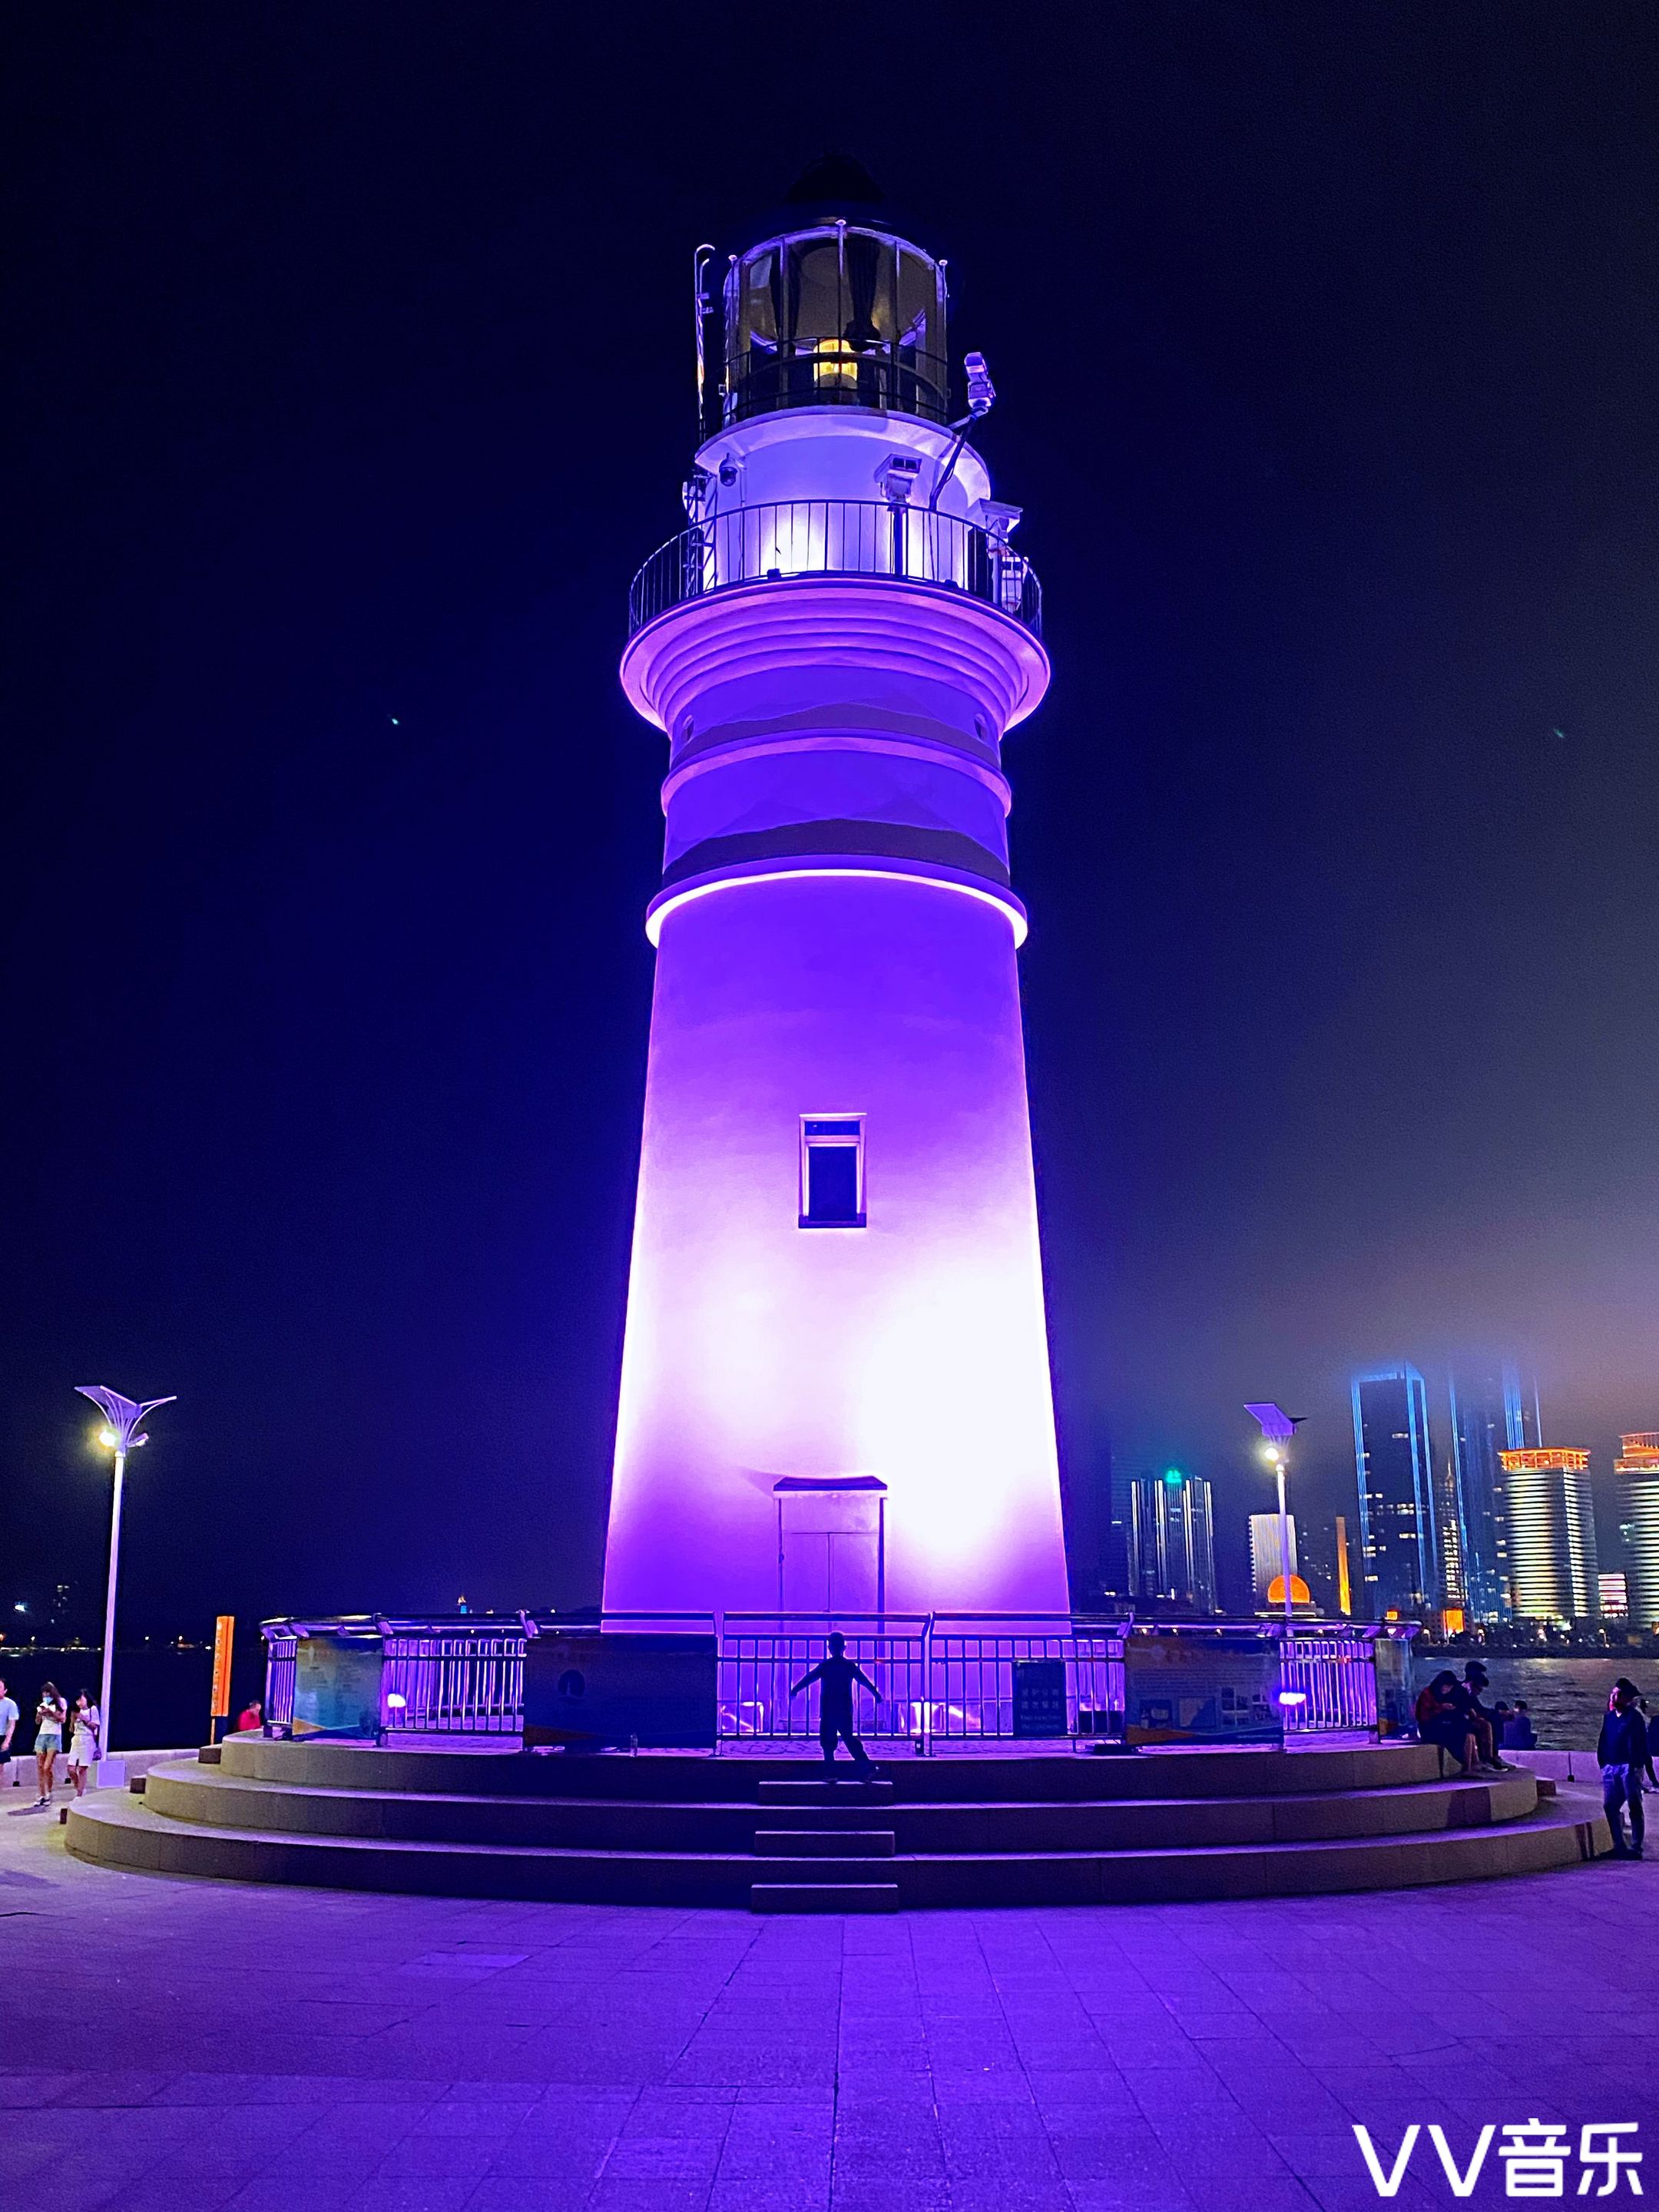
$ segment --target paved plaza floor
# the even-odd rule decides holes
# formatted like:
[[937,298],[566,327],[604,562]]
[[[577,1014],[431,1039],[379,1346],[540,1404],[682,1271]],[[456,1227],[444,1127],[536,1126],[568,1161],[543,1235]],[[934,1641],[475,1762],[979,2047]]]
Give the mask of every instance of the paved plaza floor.
[[[790,1920],[731,1912],[521,1905],[279,1890],[115,1873],[68,1860],[54,1816],[0,1817],[0,2208],[68,2212],[1335,2212],[1380,2202],[1352,2130],[1364,2123],[1391,2161],[1406,2124],[1425,2126],[1393,2202],[1410,2212],[1455,2203],[1426,2131],[1437,2120],[1461,2163],[1486,2123],[1565,2122],[1574,2148],[1564,2194],[1577,2197],[1583,2123],[1640,2122],[1651,2197],[1659,2193],[1659,1865],[1600,1864],[1506,1883],[1313,1900]],[[1506,2172],[1494,2148],[1470,2202],[1503,2202]]]

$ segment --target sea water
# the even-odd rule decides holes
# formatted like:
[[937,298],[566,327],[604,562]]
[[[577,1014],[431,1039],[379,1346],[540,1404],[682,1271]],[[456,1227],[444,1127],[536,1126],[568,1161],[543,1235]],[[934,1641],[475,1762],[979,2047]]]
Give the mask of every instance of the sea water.
[[[1528,1703],[1540,1747],[1593,1751],[1614,1680],[1623,1675],[1637,1682],[1645,1699],[1650,1720],[1659,1714],[1659,1662],[1639,1658],[1522,1657],[1495,1653],[1481,1656],[1491,1680],[1482,1701],[1489,1705],[1500,1699],[1512,1705],[1519,1698]],[[1414,1688],[1419,1689],[1443,1668],[1460,1674],[1470,1654],[1423,1654],[1414,1662]]]

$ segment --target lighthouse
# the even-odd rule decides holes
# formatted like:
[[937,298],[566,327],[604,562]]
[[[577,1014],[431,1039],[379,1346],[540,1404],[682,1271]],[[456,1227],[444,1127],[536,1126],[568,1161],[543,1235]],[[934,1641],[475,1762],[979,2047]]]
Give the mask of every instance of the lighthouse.
[[605,1565],[606,1611],[1062,1612],[1068,1605],[1017,963],[1028,919],[1008,870],[1006,738],[1036,708],[1048,682],[1036,575],[1013,542],[1020,510],[997,500],[971,434],[994,397],[982,357],[949,352],[945,264],[883,223],[876,190],[854,163],[827,159],[799,181],[779,230],[723,264],[706,247],[694,263],[700,437],[684,494],[686,523],[635,578],[621,678],[632,705],[667,738],[663,882],[645,917],[657,960]]

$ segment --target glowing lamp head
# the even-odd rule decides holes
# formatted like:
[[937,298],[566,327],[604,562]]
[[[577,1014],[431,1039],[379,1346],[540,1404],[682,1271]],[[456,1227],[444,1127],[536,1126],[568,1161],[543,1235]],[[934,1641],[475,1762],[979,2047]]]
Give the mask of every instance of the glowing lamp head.
[[1278,1692],[1278,1701],[1282,1706],[1293,1709],[1301,1707],[1308,1702],[1306,1693],[1297,1690],[1289,1690]]
[[404,1696],[396,1692],[388,1692],[386,1699],[386,1703],[389,1710],[401,1711],[406,1708],[407,1701]]
[[106,1425],[97,1431],[96,1441],[102,1448],[112,1449],[116,1447],[119,1440],[115,1431]]

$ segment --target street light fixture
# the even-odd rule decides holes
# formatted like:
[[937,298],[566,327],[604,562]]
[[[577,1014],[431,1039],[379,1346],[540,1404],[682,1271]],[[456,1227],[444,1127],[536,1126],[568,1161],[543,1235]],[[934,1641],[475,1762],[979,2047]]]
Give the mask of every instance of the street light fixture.
[[148,1442],[147,1435],[138,1432],[138,1425],[149,1413],[176,1399],[173,1396],[135,1403],[105,1386],[75,1386],[78,1394],[94,1402],[105,1415],[106,1425],[98,1431],[96,1442],[114,1453],[114,1475],[100,1701],[100,1756],[108,1754],[113,1743],[111,1715],[112,1664],[116,1615],[119,1535],[126,1455]]
[[1282,1589],[1286,1636],[1293,1634],[1294,1604],[1289,1544],[1289,1521],[1286,1489],[1286,1449],[1304,1417],[1291,1416],[1272,1401],[1246,1404],[1245,1409],[1257,1422],[1262,1432],[1262,1456],[1273,1468],[1276,1475]]

